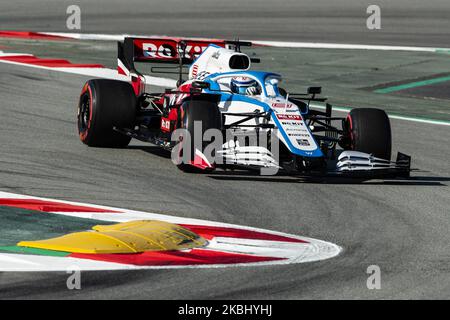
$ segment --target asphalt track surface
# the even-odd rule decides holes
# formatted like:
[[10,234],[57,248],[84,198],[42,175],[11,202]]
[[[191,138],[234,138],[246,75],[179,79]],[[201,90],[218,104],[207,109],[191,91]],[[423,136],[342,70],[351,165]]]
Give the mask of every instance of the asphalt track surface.
[[[135,142],[126,150],[88,148],[79,142],[75,124],[76,111],[75,106],[84,77],[3,64],[0,68],[0,140],[2,147],[0,155],[0,189],[4,191],[150,211],[259,227],[331,241],[343,247],[345,251],[336,258],[316,263],[279,266],[209,269],[106,272],[86,272],[82,274],[82,291],[69,291],[66,287],[67,274],[61,273],[0,273],[0,298],[37,298],[104,299],[108,298],[181,299],[250,299],[353,298],[450,298],[449,264],[450,222],[448,218],[450,198],[448,186],[450,180],[449,149],[450,132],[447,126],[430,125],[392,119],[394,149],[413,155],[413,166],[420,169],[410,181],[373,181],[361,184],[332,181],[302,181],[296,178],[214,174],[210,175],[193,175],[182,173],[158,149]],[[381,290],[367,290],[367,267],[374,264],[381,266]],[[34,23],[51,24],[51,20],[29,15],[23,26],[30,29]],[[124,32],[133,31],[133,25],[124,24]],[[436,27],[437,35],[443,30]]]
[[[230,38],[319,42],[406,45],[440,47],[450,47],[450,7],[447,0],[431,0],[427,1],[415,0],[358,0],[285,0],[281,1],[269,0],[185,0],[181,1],[173,0],[123,0],[15,0],[0,2],[0,29],[35,31],[60,31],[67,32],[66,21],[67,17],[66,10],[69,5],[79,5],[82,13],[81,33],[112,33],[150,34]],[[373,3],[381,7],[381,30],[368,30],[366,26],[367,7]]]

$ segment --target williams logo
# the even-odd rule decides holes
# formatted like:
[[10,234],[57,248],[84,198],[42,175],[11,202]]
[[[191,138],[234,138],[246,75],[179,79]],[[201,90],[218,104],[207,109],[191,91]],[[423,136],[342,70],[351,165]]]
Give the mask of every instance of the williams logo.
[[310,146],[310,144],[308,140],[306,139],[297,139],[297,143],[301,146]]

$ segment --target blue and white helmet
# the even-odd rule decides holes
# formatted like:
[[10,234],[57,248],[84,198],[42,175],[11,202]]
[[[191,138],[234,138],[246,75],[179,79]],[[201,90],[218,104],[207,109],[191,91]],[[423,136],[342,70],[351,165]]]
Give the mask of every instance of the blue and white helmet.
[[257,85],[257,81],[248,77],[240,76],[236,76],[238,77],[234,77],[231,79],[230,88],[233,93],[246,95],[247,89],[247,88],[252,87],[256,87]]

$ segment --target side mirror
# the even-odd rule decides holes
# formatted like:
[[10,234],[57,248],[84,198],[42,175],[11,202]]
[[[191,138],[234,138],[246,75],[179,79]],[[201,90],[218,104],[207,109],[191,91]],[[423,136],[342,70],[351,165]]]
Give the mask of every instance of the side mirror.
[[210,89],[210,83],[203,81],[193,81],[192,84],[192,88],[199,89]]
[[317,93],[317,95],[321,94],[322,90],[322,87],[308,87],[307,92],[309,94],[316,95]]

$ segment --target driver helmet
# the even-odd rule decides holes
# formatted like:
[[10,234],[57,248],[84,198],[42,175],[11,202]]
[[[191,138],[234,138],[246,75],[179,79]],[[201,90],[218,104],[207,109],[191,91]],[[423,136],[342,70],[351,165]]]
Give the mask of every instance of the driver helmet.
[[246,77],[242,76],[232,77],[230,86],[232,92],[237,94],[241,94],[245,95],[246,93],[247,88],[252,87],[256,87],[257,85],[257,81],[248,77]]

